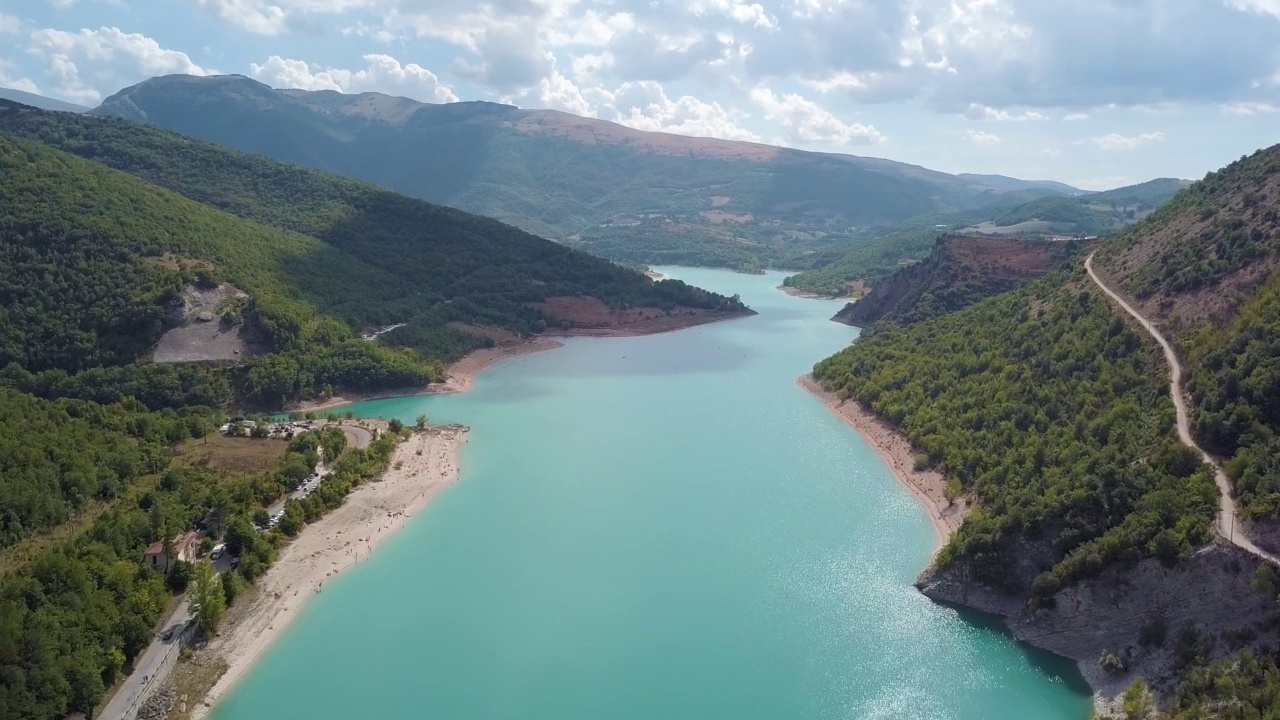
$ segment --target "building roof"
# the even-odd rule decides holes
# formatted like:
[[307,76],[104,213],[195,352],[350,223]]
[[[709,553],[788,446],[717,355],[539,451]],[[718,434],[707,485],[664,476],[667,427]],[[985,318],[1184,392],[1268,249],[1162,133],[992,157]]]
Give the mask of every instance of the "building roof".
[[[175,550],[180,552],[191,545],[198,542],[202,538],[202,534],[198,531],[190,531],[172,539],[172,544]],[[147,556],[164,554],[164,541],[161,539],[150,544],[145,553]]]

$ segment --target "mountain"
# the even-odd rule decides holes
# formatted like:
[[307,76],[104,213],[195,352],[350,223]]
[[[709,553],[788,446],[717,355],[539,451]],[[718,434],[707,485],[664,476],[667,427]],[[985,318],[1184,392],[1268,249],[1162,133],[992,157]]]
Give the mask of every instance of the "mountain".
[[848,241],[848,249],[814,256],[811,269],[785,279],[784,284],[799,290],[838,297],[849,294],[851,286],[861,287],[886,278],[902,266],[926,258],[938,237],[950,232],[1004,236],[1070,235],[1075,236],[1106,235],[1139,221],[1190,184],[1187,180],[1161,179],[1110,191],[1074,196],[1049,195],[1025,201],[1012,192],[986,208],[924,216],[897,225],[893,231],[878,237]]
[[203,77],[165,76],[131,86],[106,99],[93,113],[155,124],[241,150],[369,181],[411,196],[484,214],[612,259],[644,263],[677,262],[733,266],[799,266],[808,252],[834,246],[876,224],[897,222],[917,215],[985,206],[1011,192],[1025,200],[1057,192],[1030,184],[1016,189],[880,159],[800,151],[758,144],[639,131],[612,123],[549,110],[522,110],[512,106],[478,101],[436,105],[371,93],[345,95],[330,91],[277,90],[242,76]]
[[[1275,565],[1227,541],[1246,534],[1262,548],[1280,549],[1280,217],[1280,152],[1280,145],[1247,157],[1193,184],[1147,218],[1098,244],[1094,265],[1103,281],[1120,291],[1172,341],[1185,369],[1197,442],[1223,460],[1243,524],[1214,530],[1220,496],[1211,466],[1177,439],[1167,363],[1155,342],[1084,273],[1078,261],[1029,284],[954,312],[906,324],[884,323],[814,369],[824,388],[862,406],[906,435],[917,453],[916,467],[940,472],[952,497],[969,515],[917,584],[931,598],[1001,615],[1015,636],[1075,660],[1102,698],[1140,697],[1149,684],[1175,718],[1216,717],[1211,708],[1233,707],[1233,718],[1274,713],[1274,699],[1260,692],[1279,674],[1273,653],[1280,574]],[[1163,193],[1182,183],[1161,181]]]
[[1160,206],[1178,192],[1192,185],[1192,181],[1172,178],[1159,178],[1144,183],[1091,194],[1086,198],[1089,203],[1097,205],[1133,206],[1137,208],[1150,210]]
[[1082,241],[1047,241],[1021,238],[948,235],[938,240],[932,253],[923,260],[900,269],[891,276],[874,285],[866,295],[842,309],[833,319],[863,328],[882,322],[908,324],[959,310],[983,299],[1012,290],[1024,284],[1079,260]]
[[1208,451],[1227,460],[1226,468],[1234,483],[1239,507],[1259,545],[1280,552],[1280,213],[1275,206],[1280,194],[1280,145],[1258,152],[1206,177],[1152,216],[1143,233],[1126,233],[1099,251],[1096,269],[1130,294],[1142,312],[1163,327],[1183,357],[1195,416],[1195,435]]
[[0,88],[0,99],[7,100],[51,111],[78,112],[86,112],[90,108],[80,105],[66,102],[11,88]]
[[1087,192],[1066,184],[1054,181],[1028,181],[1001,175],[990,175],[967,173],[960,173],[956,177],[1007,190],[1020,190],[1040,188],[1071,196],[1088,194]]
[[[206,359],[244,361],[233,377],[242,397],[267,406],[332,387],[398,387],[441,378],[441,363],[492,341],[493,329],[518,336],[575,323],[554,310],[557,298],[577,297],[598,303],[604,314],[593,322],[618,322],[627,308],[651,308],[651,313],[743,311],[740,303],[672,281],[654,283],[642,275],[485,218],[400,196],[373,186],[230,151],[166,131],[93,116],[48,112],[0,101],[0,146],[5,160],[0,185],[8,199],[0,218],[6,294],[0,326],[0,366],[12,362],[28,373],[78,373],[97,384],[96,368],[135,366],[174,325],[215,328],[215,315],[228,325]],[[356,338],[362,328],[403,325],[372,343]],[[174,317],[174,310],[198,302],[209,318]],[[241,338],[234,354],[221,354],[230,333]]]

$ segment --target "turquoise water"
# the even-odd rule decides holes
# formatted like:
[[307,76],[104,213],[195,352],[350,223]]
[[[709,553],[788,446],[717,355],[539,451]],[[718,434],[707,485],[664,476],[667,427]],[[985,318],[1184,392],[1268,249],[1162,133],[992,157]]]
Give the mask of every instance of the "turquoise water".
[[925,600],[910,585],[933,551],[934,535],[924,514],[868,446],[793,380],[855,337],[857,330],[826,321],[838,303],[790,298],[775,290],[782,275],[754,276],[684,268],[666,271],[703,287],[740,295],[761,315],[663,335],[638,338],[571,338],[562,349],[512,360],[486,372],[468,394],[373,401],[352,406],[359,415],[465,423],[472,427],[461,479],[367,561],[332,582],[218,708],[217,720],[260,718],[507,718],[553,720],[652,718],[859,718],[1082,720],[1090,708],[1070,664],[1026,649],[990,627]]

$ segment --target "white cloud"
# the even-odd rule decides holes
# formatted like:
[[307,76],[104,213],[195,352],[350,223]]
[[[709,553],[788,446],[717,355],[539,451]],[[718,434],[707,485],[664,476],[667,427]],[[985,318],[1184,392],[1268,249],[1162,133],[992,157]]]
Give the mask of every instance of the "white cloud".
[[345,93],[378,92],[395,95],[403,95],[419,101],[437,103],[458,101],[457,96],[431,71],[415,63],[401,64],[396,58],[383,54],[369,54],[362,56],[367,66],[358,70],[335,68],[315,68],[301,60],[288,59],[273,55],[261,64],[251,63],[250,74],[268,85],[309,90],[334,90]]
[[669,86],[684,79],[698,83],[702,92],[725,88],[780,87],[795,81],[824,93],[840,91],[861,102],[920,101],[926,107],[998,121],[1043,119],[1049,110],[1072,113],[1117,102],[1125,106],[1182,103],[1221,105],[1246,99],[1252,83],[1280,74],[1280,56],[1272,50],[1280,25],[1280,0],[1079,0],[1071,4],[1035,0],[545,0],[185,0],[210,15],[249,33],[272,35],[316,28],[318,18],[333,17],[343,37],[369,38],[383,44],[414,39],[438,40],[457,52],[455,71],[496,95],[521,95],[566,74],[584,49],[605,60],[596,67],[613,82],[652,80]]
[[1131,149],[1144,145],[1164,142],[1166,138],[1163,132],[1157,132],[1144,133],[1134,136],[1125,136],[1117,133],[1113,133],[1092,139],[1093,143],[1103,150],[1118,150]]
[[764,110],[764,118],[779,125],[791,141],[827,143],[838,145],[862,145],[882,142],[887,138],[873,126],[856,123],[845,123],[821,106],[794,93],[778,96],[769,88],[757,87],[750,91],[749,96],[752,102]]
[[625,82],[616,92],[607,94],[606,101],[615,110],[617,122],[637,129],[734,140],[759,141],[761,137],[737,124],[739,118],[716,102],[704,102],[692,96],[685,95],[673,100],[669,98],[660,84],[653,81]]
[[1039,151],[1040,154],[1051,157],[1057,157],[1061,155],[1061,151],[1056,149],[1050,148],[1045,148]]
[[261,0],[193,0],[198,7],[219,20],[229,23],[241,29],[252,33],[266,35],[275,35],[290,28],[290,16],[281,6],[266,3]]
[[689,11],[696,15],[706,15],[712,13],[718,13],[730,18],[736,22],[766,29],[776,29],[778,25],[777,19],[768,14],[764,7],[758,3],[748,3],[741,0],[699,0],[688,5]]
[[579,46],[604,47],[618,34],[632,31],[636,29],[635,15],[628,12],[621,12],[605,16],[593,9],[588,9],[581,17],[557,24],[547,29],[547,44],[554,47],[563,46]]
[[1227,0],[1226,5],[1240,10],[1249,11],[1280,17],[1280,0]]
[[1000,110],[978,103],[971,103],[963,115],[970,120],[987,120],[1001,122],[1039,121],[1046,119],[1043,114],[1029,110],[1015,115],[1004,110]]
[[965,137],[969,143],[980,146],[992,146],[1001,142],[1001,138],[993,134],[978,130],[968,130]]
[[1224,114],[1239,116],[1251,116],[1274,113],[1280,110],[1277,106],[1265,102],[1247,101],[1224,105],[1221,109]]
[[[75,33],[47,28],[31,33],[29,51],[46,62],[48,75],[56,81],[55,94],[78,102],[91,103],[100,100],[104,89],[117,89],[124,82],[135,82],[146,77],[169,74],[207,75],[215,72],[195,64],[186,53],[161,47],[156,40],[138,33],[126,33],[114,27],[104,27],[97,30],[83,29]],[[90,78],[85,80],[84,68],[89,70]]]
[[27,77],[18,75],[13,73],[14,68],[14,64],[0,57],[0,87],[10,88],[32,93],[40,94],[39,86]]
[[1073,122],[1085,120],[1089,118],[1089,114],[1082,112],[1072,112],[1063,116],[1063,121],[1069,122]]
[[18,17],[6,14],[0,10],[0,34],[21,34],[23,27],[22,22]]
[[355,25],[343,28],[341,32],[344,38],[350,38],[355,37],[372,39],[380,43],[388,44],[394,42],[398,39],[397,35],[389,30],[372,27],[362,22],[357,22]]

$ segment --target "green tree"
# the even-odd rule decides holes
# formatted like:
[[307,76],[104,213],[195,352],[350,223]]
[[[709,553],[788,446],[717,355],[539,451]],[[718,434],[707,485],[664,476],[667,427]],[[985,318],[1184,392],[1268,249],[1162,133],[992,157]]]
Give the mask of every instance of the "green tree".
[[1154,705],[1152,696],[1145,679],[1138,678],[1126,689],[1121,698],[1123,711],[1128,720],[1140,720],[1146,717],[1152,710]]
[[193,571],[189,601],[190,611],[200,631],[207,637],[212,636],[222,618],[226,608],[226,602],[223,582],[218,576],[211,563],[206,560],[198,564]]
[[301,504],[296,499],[290,499],[286,501],[283,511],[283,514],[278,525],[279,530],[285,535],[289,537],[294,537],[300,532],[305,523],[304,515]]
[[415,423],[415,427],[419,430],[425,430],[427,426],[428,422],[427,415],[423,414],[419,414],[416,419]]

